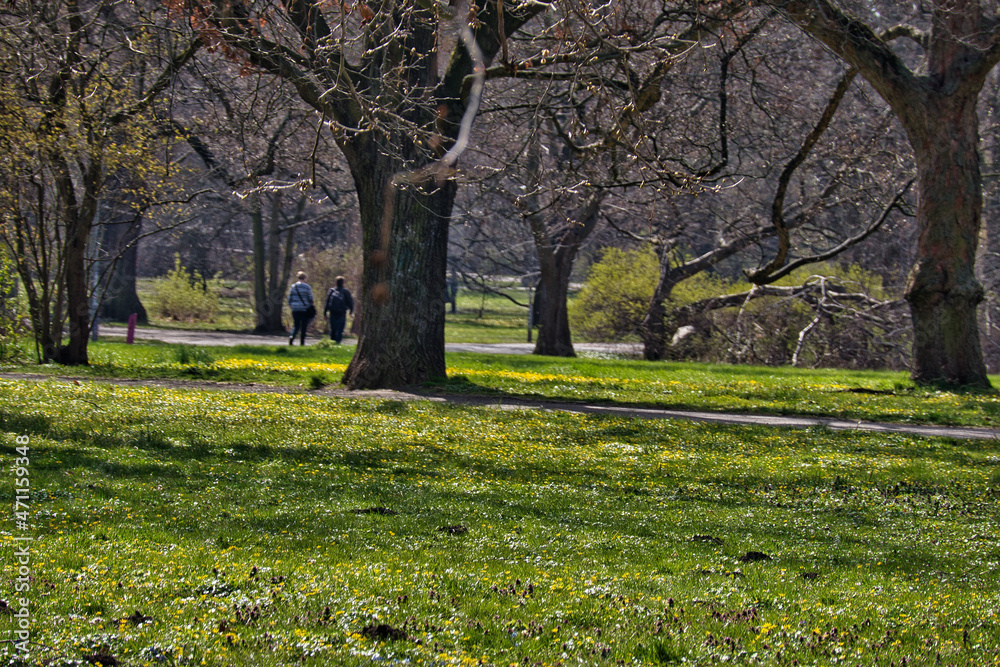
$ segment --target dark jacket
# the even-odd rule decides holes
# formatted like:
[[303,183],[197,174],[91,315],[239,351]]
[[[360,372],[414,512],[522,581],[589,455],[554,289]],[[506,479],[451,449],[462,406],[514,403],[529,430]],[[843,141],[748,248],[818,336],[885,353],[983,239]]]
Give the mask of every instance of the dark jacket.
[[344,287],[335,287],[330,289],[327,295],[324,311],[324,315],[335,314],[341,314],[350,311],[353,315],[354,303],[353,298],[349,290]]

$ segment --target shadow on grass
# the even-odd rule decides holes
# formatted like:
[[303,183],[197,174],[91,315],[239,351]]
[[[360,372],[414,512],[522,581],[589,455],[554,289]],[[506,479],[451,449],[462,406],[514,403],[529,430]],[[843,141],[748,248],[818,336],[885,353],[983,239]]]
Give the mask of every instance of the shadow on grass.
[[[60,427],[44,416],[26,416],[0,412],[0,423],[8,431],[29,433],[57,441],[57,455],[40,457],[39,466],[50,471],[78,467],[96,471],[121,482],[122,489],[157,478],[197,487],[209,466],[230,463],[236,458],[251,463],[293,462],[314,464],[319,471],[316,483],[291,476],[284,483],[304,494],[323,495],[318,483],[346,477],[359,478],[349,491],[356,497],[363,492],[373,496],[390,487],[423,522],[452,523],[476,516],[503,516],[505,520],[584,530],[595,525],[621,529],[623,539],[652,539],[657,534],[640,525],[617,522],[607,508],[642,514],[662,525],[672,515],[686,514],[698,522],[697,532],[726,535],[728,555],[755,548],[773,550],[784,568],[788,560],[803,567],[856,565],[871,566],[874,552],[887,568],[906,572],[947,571],[955,565],[926,544],[912,544],[903,537],[883,536],[883,543],[866,551],[864,542],[851,535],[874,535],[881,524],[859,510],[829,511],[814,520],[816,536],[806,537],[807,530],[786,528],[773,519],[734,530],[732,517],[759,515],[759,510],[816,516],[815,506],[781,507],[787,498],[767,499],[753,493],[775,480],[767,477],[725,477],[711,474],[689,477],[712,488],[680,488],[684,483],[665,473],[649,484],[631,479],[609,480],[607,468],[581,461],[568,464],[544,458],[523,457],[513,462],[462,454],[432,443],[412,441],[356,449],[286,445],[289,430],[250,425],[230,432],[213,444],[205,440],[194,421],[153,429],[141,423],[98,424],[89,430],[76,425]],[[909,445],[903,450],[897,442],[893,454],[913,458],[953,460],[969,447]],[[781,483],[811,489],[835,489],[837,482],[829,476],[806,473],[781,477]],[[639,438],[642,425],[617,422],[607,424],[605,433],[616,438]],[[281,518],[281,528],[306,533],[313,529],[314,516],[306,511],[302,517]],[[415,407],[400,400],[372,406],[386,414],[405,415]],[[869,483],[856,475],[852,483],[860,489],[880,488],[892,483],[887,475]],[[892,488],[891,493],[949,493],[944,485],[923,491]],[[429,488],[420,487],[429,478],[454,478],[455,482]],[[853,434],[824,434],[823,438],[840,440],[846,446],[858,437]],[[252,487],[262,472],[250,469],[239,484]],[[140,458],[116,460],[115,449],[141,453]],[[377,478],[366,492],[365,477],[373,473]],[[799,556],[781,557],[782,544]],[[501,480],[504,485],[483,487],[482,481]],[[813,444],[805,436],[798,446],[807,450]],[[732,431],[731,427],[708,427],[708,432]],[[725,514],[730,520],[715,520],[710,514]],[[899,474],[914,475],[914,470],[901,468]],[[837,545],[842,541],[852,544],[847,550]],[[817,554],[806,556],[806,544]],[[758,570],[772,565],[754,564]]]
[[0,429],[8,432],[25,435],[43,435],[48,433],[52,427],[52,419],[43,415],[28,415],[20,414],[4,411],[0,411]]

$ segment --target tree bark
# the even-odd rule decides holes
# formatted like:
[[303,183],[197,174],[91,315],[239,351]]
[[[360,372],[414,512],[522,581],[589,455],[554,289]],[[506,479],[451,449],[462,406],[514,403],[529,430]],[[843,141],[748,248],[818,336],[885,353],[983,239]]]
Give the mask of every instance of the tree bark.
[[[445,376],[444,337],[447,246],[449,223],[456,192],[455,180],[417,185],[393,185],[394,178],[404,171],[402,162],[364,145],[348,152],[355,158],[351,165],[359,203],[362,227],[363,262],[361,296],[365,311],[361,322],[357,350],[341,381],[352,389],[409,386]],[[354,143],[364,143],[370,140],[363,137]]]
[[79,222],[68,229],[72,237],[66,247],[65,264],[66,301],[67,305],[67,322],[69,338],[65,345],[59,344],[54,361],[66,365],[85,365],[89,363],[88,348],[91,321],[88,284],[90,283],[86,261],[86,240],[89,235],[89,226]]
[[975,274],[975,263],[981,217],[982,195],[978,148],[978,120],[975,94],[955,96],[931,96],[924,111],[925,125],[910,131],[918,168],[919,203],[917,216],[920,227],[917,262],[910,274],[906,292],[914,326],[914,355],[912,377],[917,383],[989,387],[978,331],[977,308],[985,296]]
[[913,380],[919,384],[990,388],[980,344],[976,308],[983,298],[983,291],[975,276],[975,258],[981,219],[982,195],[980,175],[976,102],[987,76],[1000,59],[1000,17],[987,14],[978,0],[933,0],[933,26],[927,37],[927,74],[918,76],[868,25],[841,10],[829,0],[773,0],[769,3],[860,71],[898,116],[914,151],[918,169],[918,258],[909,278],[906,297],[910,305],[914,331]]
[[103,318],[118,322],[127,322],[131,314],[137,314],[139,324],[148,324],[148,314],[137,293],[137,277],[138,247],[136,240],[141,232],[141,221],[134,223],[105,224],[101,246],[114,264],[106,280],[106,288],[99,312]]
[[575,357],[568,317],[567,301],[572,261],[576,253],[575,249],[572,253],[548,253],[544,256],[540,252],[540,280],[536,295],[537,317],[535,323],[539,328],[533,354],[546,356]]
[[640,331],[643,342],[643,357],[649,361],[659,361],[666,358],[667,352],[666,302],[669,298],[677,282],[672,276],[667,257],[661,255],[660,262],[660,277],[640,326]]
[[250,210],[253,250],[253,280],[254,306],[256,317],[256,323],[254,333],[270,333],[272,321],[266,285],[265,257],[266,253],[263,226],[263,214],[262,197],[260,192],[253,192]]
[[[256,317],[255,333],[266,334],[286,332],[282,319],[285,291],[288,285],[291,268],[291,255],[294,251],[294,230],[289,228],[285,242],[285,262],[281,264],[282,251],[281,232],[281,194],[273,195],[266,241],[264,227],[262,194],[256,193],[251,211],[254,251],[254,294]],[[304,205],[300,203],[299,209],[300,213]]]

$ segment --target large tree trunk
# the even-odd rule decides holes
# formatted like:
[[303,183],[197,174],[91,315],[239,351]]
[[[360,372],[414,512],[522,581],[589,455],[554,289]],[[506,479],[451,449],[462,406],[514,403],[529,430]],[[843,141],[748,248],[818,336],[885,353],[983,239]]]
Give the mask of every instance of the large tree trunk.
[[567,357],[575,357],[568,317],[567,298],[573,259],[576,254],[575,248],[573,252],[539,253],[540,265],[540,283],[536,293],[537,319],[535,323],[539,329],[533,354],[539,355]]
[[978,147],[978,120],[975,94],[947,96],[930,96],[925,112],[925,131],[914,127],[910,133],[918,167],[919,198],[918,219],[920,230],[917,262],[911,273],[906,292],[914,325],[914,364],[912,376],[917,383],[983,387],[989,386],[979,338],[977,308],[985,296],[974,270],[981,218],[982,194]]
[[436,183],[392,185],[394,177],[403,171],[402,161],[378,153],[367,145],[350,151],[352,175],[356,186],[362,225],[363,263],[361,297],[365,310],[360,329],[357,350],[341,381],[352,389],[362,389],[414,385],[446,375],[444,346],[446,267],[449,223],[456,192],[454,179]]
[[60,154],[52,159],[56,169],[55,179],[57,200],[61,217],[65,225],[66,238],[63,281],[65,289],[67,323],[69,339],[64,346],[60,339],[54,359],[57,363],[68,365],[85,365],[89,363],[88,350],[91,323],[89,290],[90,278],[87,268],[87,247],[90,234],[97,211],[97,192],[101,168],[98,162],[90,164],[82,179],[82,197],[76,196],[69,166]]
[[138,245],[136,240],[141,232],[141,222],[130,223],[108,224],[104,226],[101,242],[101,246],[115,264],[107,279],[106,288],[100,310],[101,316],[110,320],[120,322],[127,322],[132,314],[137,314],[138,324],[148,324],[148,315],[137,293],[137,282]]
[[88,346],[90,334],[90,308],[88,291],[89,279],[86,263],[86,240],[89,234],[89,225],[85,232],[80,224],[72,232],[73,239],[67,244],[65,260],[65,274],[67,313],[67,321],[69,338],[66,344],[59,346],[55,359],[58,363],[69,365],[85,365],[89,363],[88,354]]

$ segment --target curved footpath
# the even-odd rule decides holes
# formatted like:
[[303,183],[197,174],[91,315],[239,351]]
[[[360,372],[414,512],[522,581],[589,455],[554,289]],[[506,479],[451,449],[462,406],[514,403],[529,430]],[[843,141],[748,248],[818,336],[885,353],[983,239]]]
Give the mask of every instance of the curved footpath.
[[[709,412],[663,408],[646,408],[616,405],[562,401],[448,395],[417,391],[348,391],[337,387],[311,392],[321,395],[362,398],[366,397],[401,400],[423,400],[508,409],[530,409],[619,416],[646,419],[681,419],[713,423],[794,428],[826,428],[834,430],[902,434],[930,437],[995,440],[1000,444],[1000,429],[965,427],[902,424],[848,420],[838,418]],[[248,345],[287,345],[287,337],[221,332],[139,328],[136,332],[136,339],[180,344],[225,346]],[[294,389],[252,384],[248,385],[169,380],[126,380],[108,379],[99,381],[121,384],[260,392],[299,391]],[[446,344],[446,350],[451,351],[514,354],[530,354],[534,346],[528,343],[518,344]],[[575,346],[578,350],[622,354],[635,354],[637,346],[632,344],[583,344]],[[45,379],[54,377],[40,374],[1,373],[0,379]],[[102,328],[102,335],[115,338],[124,336],[124,328]],[[73,381],[85,378],[61,377],[59,379]]]
[[[235,332],[164,329],[144,327],[136,327],[135,340],[150,340],[173,344],[204,346],[273,345],[288,345],[287,335],[269,335]],[[496,354],[531,354],[534,349],[534,343],[509,343],[487,344],[465,343],[446,343],[446,352],[466,352]],[[627,356],[631,355],[640,356],[643,350],[640,343],[619,343],[605,344],[584,343],[573,345],[580,352],[606,353]],[[123,339],[127,332],[120,326],[100,327],[100,337],[118,340]],[[344,338],[344,345],[353,346],[357,341],[352,338]],[[322,340],[311,336],[307,341],[307,346]]]

